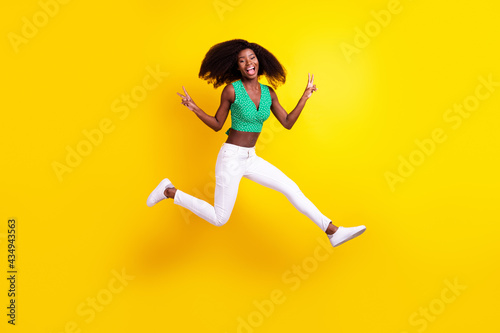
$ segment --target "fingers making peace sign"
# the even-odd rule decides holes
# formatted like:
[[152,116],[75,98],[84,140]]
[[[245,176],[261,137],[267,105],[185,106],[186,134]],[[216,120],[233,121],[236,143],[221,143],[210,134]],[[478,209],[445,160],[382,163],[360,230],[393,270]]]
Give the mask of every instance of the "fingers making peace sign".
[[308,83],[306,87],[306,89],[303,96],[307,99],[311,97],[312,93],[315,91],[317,91],[316,85],[314,83],[314,73],[311,78],[311,76],[309,72],[308,75]]
[[198,107],[194,102],[190,96],[187,92],[184,86],[183,87],[183,91],[184,89],[185,96],[179,93],[177,93],[182,99],[181,105],[182,104],[192,111],[195,111]]

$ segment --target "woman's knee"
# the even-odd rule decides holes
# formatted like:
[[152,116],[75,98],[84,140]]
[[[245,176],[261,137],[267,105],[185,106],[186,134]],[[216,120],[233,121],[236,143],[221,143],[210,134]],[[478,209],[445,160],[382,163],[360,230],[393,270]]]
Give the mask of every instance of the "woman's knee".
[[292,197],[300,197],[304,195],[303,193],[296,183],[291,180],[290,180],[285,184],[281,184],[280,188],[278,190],[282,193],[287,197],[291,198]]
[[297,187],[291,187],[293,188],[288,188],[286,192],[285,190],[283,193],[287,198],[290,202],[295,203],[304,202],[302,201],[307,200],[307,198],[303,192]]
[[214,225],[218,227],[220,227],[227,223],[229,219],[229,214],[217,214],[216,216],[216,220],[214,221]]

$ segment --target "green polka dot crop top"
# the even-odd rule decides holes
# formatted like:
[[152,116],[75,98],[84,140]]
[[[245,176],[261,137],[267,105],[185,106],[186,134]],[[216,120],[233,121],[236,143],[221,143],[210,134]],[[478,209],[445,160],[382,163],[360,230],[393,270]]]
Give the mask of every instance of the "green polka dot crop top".
[[270,115],[270,109],[272,102],[269,87],[260,83],[261,89],[261,95],[258,110],[255,104],[251,99],[245,89],[241,79],[232,83],[235,91],[235,101],[230,105],[231,115],[231,128],[226,131],[226,134],[229,135],[229,130],[232,128],[239,131],[254,132],[261,132],[264,121],[268,119]]

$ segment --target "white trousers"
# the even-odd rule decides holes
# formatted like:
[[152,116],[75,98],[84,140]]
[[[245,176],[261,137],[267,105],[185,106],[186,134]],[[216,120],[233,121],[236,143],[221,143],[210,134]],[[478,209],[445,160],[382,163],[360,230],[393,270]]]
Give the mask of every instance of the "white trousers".
[[228,221],[235,203],[241,178],[245,177],[257,183],[283,193],[296,209],[313,221],[322,231],[326,231],[331,220],[321,213],[318,209],[302,192],[296,184],[280,170],[260,157],[256,155],[255,147],[244,147],[227,143],[223,143],[217,157],[215,170],[216,182],[213,206],[205,201],[190,195],[178,189],[174,197],[174,204],[184,207],[203,219],[216,226],[222,226]]

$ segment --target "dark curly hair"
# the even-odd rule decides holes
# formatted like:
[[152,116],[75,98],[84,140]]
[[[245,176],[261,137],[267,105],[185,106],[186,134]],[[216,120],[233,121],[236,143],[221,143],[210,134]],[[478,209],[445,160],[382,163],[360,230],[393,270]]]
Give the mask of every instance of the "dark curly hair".
[[203,59],[199,73],[199,77],[206,80],[216,88],[224,84],[228,84],[241,78],[241,73],[238,69],[237,57],[240,51],[248,48],[253,50],[259,62],[258,76],[265,75],[269,83],[275,89],[286,81],[286,71],[274,55],[266,49],[258,44],[249,42],[242,39],[234,39],[219,43],[211,47]]

